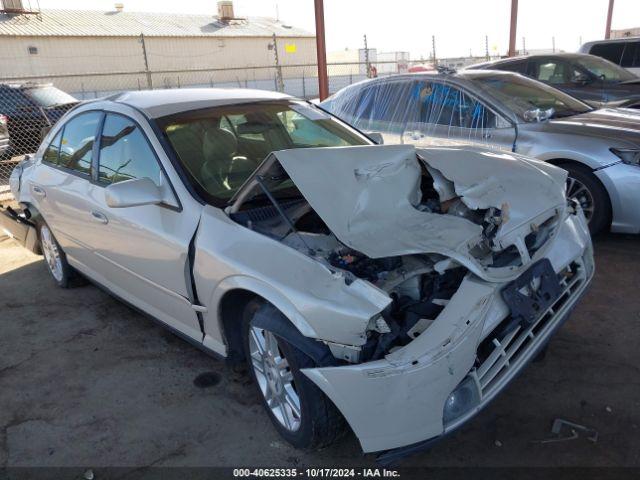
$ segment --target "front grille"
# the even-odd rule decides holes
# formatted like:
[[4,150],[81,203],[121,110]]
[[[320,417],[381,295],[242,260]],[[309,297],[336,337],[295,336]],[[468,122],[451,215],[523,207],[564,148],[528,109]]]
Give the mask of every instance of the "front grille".
[[502,377],[509,375],[510,368],[533,347],[538,337],[547,333],[548,328],[553,328],[555,323],[561,320],[557,314],[574,296],[584,284],[587,277],[582,263],[574,262],[558,274],[562,292],[556,301],[533,323],[527,327],[520,325],[516,326],[513,330],[500,338],[494,333],[500,331],[502,326],[511,322],[511,317],[506,318],[479,346],[475,369],[470,374],[475,377],[483,398],[490,395],[492,390],[500,384]]

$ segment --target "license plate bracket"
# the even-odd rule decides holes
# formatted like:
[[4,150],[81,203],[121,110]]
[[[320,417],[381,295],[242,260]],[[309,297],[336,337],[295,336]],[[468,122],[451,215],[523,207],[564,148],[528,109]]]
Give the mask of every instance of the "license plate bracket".
[[[511,313],[512,320],[525,327],[532,325],[558,298],[562,292],[562,287],[549,259],[544,258],[538,261],[519,277],[503,288],[501,294]],[[540,281],[536,289],[532,291],[531,287],[536,281]],[[523,294],[522,289],[529,289],[531,295]]]

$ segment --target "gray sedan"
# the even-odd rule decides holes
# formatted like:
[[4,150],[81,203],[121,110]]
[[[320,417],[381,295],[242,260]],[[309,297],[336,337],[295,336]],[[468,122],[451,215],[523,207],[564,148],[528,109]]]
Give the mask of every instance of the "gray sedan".
[[592,234],[608,228],[615,232],[640,233],[640,112],[632,109],[596,109],[554,88],[515,73],[492,71],[466,71],[457,73],[402,75],[361,82],[343,89],[322,103],[322,107],[364,131],[381,132],[385,143],[407,143],[419,145],[447,145],[474,144],[528,155],[564,168],[569,172],[567,187],[569,196],[579,201],[588,219]]

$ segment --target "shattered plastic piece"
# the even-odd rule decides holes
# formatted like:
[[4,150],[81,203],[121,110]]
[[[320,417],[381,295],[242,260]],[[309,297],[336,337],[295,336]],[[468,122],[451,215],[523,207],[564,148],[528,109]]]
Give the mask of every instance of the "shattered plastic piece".
[[494,443],[496,447],[502,447],[503,445],[501,441],[496,439]]
[[91,470],[93,469],[88,469],[83,473],[83,477],[87,480],[93,480],[94,478],[94,472]]
[[[548,443],[553,443],[574,440],[580,437],[578,432],[582,432],[586,434],[586,438],[593,443],[596,443],[598,439],[598,432],[594,429],[559,418],[556,418],[553,423],[551,430],[553,437],[546,439],[537,441],[535,442],[543,444]],[[569,433],[562,434],[563,430],[565,430],[569,428]]]
[[612,412],[612,408],[610,406],[606,406],[605,409],[608,413],[611,413]]

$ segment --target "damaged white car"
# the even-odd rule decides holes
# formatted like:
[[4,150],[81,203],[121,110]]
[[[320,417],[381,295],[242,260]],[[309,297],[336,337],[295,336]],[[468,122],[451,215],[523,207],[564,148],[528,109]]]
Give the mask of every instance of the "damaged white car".
[[245,90],[206,89],[125,93],[76,107],[53,128],[35,156],[18,167],[11,178],[12,190],[23,211],[4,211],[2,226],[34,251],[41,247],[52,276],[60,286],[70,286],[78,272],[200,347],[234,362],[247,361],[268,413],[282,437],[298,448],[320,447],[334,441],[349,424],[365,452],[384,452],[383,461],[411,452],[463,424],[495,397],[549,341],[589,284],[594,269],[589,231],[580,206],[566,199],[564,170],[513,154],[466,147],[415,149],[412,145],[378,146],[354,129],[309,104],[278,94]]

